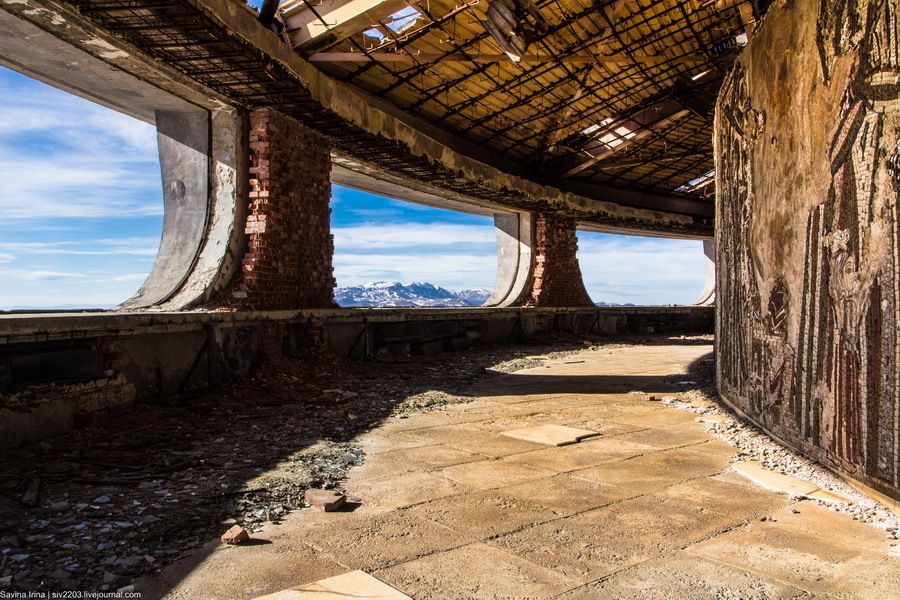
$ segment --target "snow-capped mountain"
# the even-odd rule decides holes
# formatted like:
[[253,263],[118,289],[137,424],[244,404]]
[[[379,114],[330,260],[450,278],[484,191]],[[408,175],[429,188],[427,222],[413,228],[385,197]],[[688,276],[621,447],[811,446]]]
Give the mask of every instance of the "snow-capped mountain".
[[492,291],[483,289],[465,289],[463,290],[459,290],[454,292],[457,297],[469,302],[471,306],[480,306],[484,304],[491,295]]
[[335,299],[340,306],[347,307],[458,307],[481,306],[492,293],[487,290],[469,290],[453,291],[425,282],[416,282],[405,284],[398,282],[378,282],[335,289]]

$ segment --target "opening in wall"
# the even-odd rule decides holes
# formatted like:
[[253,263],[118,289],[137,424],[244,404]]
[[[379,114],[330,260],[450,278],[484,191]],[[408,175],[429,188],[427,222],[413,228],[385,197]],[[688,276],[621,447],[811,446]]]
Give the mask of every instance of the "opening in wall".
[[578,259],[586,289],[597,305],[689,305],[695,303],[703,290],[706,279],[706,262],[702,241],[632,236],[578,231]]
[[0,205],[0,275],[5,280],[0,290],[0,310],[112,308],[132,296],[148,276],[159,248],[163,216],[163,207],[156,127],[0,67],[0,140],[0,173],[4,182],[4,193]]
[[481,306],[491,294],[497,271],[496,238],[493,218],[430,207],[392,199],[335,185],[332,189],[332,229],[335,240],[334,269],[338,288],[334,294],[339,305],[348,307],[451,306]]

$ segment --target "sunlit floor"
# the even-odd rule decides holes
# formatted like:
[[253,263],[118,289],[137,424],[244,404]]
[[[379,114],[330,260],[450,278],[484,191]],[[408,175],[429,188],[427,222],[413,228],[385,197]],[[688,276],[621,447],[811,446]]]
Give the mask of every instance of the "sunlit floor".
[[[190,559],[172,565],[155,579],[138,582],[144,598],[196,599],[252,598],[360,569],[416,600],[547,598],[575,599],[832,598],[900,598],[900,558],[893,556],[886,532],[807,501],[792,501],[787,495],[762,488],[730,469],[736,451],[695,420],[696,414],[667,407],[630,392],[676,393],[675,375],[711,351],[709,346],[643,346],[593,350],[483,382],[471,390],[474,402],[391,420],[358,440],[368,454],[364,465],[353,470],[346,486],[348,497],[360,499],[345,511],[329,513],[307,508],[253,536],[258,543],[246,546],[211,545]],[[571,445],[553,447],[502,435],[506,431],[551,424],[591,430],[601,434]]]

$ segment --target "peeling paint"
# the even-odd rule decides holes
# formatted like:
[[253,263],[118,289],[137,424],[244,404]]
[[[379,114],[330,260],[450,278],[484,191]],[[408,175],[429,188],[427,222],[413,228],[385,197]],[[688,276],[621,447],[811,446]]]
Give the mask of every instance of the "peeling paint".
[[102,58],[110,60],[121,58],[126,58],[130,56],[127,52],[117,48],[111,44],[100,38],[96,37],[84,40],[84,44],[102,49],[97,55]]

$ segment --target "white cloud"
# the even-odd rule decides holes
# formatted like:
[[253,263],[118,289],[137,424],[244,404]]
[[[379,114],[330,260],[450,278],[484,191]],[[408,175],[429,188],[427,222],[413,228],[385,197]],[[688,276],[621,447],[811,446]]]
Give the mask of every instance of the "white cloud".
[[594,301],[643,304],[689,304],[697,299],[705,282],[705,266],[701,242],[693,241],[590,234],[581,232],[579,236],[579,262],[586,288]]
[[435,223],[414,223],[373,224],[336,228],[334,230],[336,252],[350,252],[360,249],[420,248],[430,246],[450,246],[460,244],[485,244],[490,246],[490,253],[494,252],[495,236],[494,227]]
[[0,262],[9,262],[13,260],[15,260],[15,256],[8,254],[4,254],[0,253]]
[[10,90],[1,90],[16,98],[16,103],[5,107],[0,114],[0,134],[39,135],[43,133],[54,133],[67,140],[77,140],[82,146],[89,145],[98,150],[108,148],[110,141],[119,146],[126,146],[145,152],[156,152],[156,132],[153,126],[81,98],[36,82],[30,82]]
[[336,276],[339,286],[343,287],[378,281],[423,281],[449,288],[492,288],[496,275],[496,257],[490,256],[463,254],[381,254],[359,255],[337,254],[334,263]]
[[[131,240],[95,240],[48,242],[0,242],[0,249],[18,251],[32,255],[72,255],[95,256],[126,255],[151,256],[155,257],[158,252],[158,241],[153,241],[149,238],[135,238]],[[104,245],[110,247],[106,249],[86,250],[82,248],[90,248]]]
[[4,193],[0,200],[0,219],[39,221],[70,218],[112,218],[157,216],[162,214],[162,193],[154,127],[127,116],[36,82],[21,81],[4,69],[0,74],[0,96],[16,99],[6,103],[0,114],[0,138],[8,141],[0,149],[0,170],[4,183]]
[[38,281],[51,280],[70,278],[80,278],[86,276],[82,273],[63,272],[42,270],[18,270],[0,269],[0,275],[8,280]]
[[83,156],[74,151],[70,154],[44,159],[8,156],[0,152],[0,173],[4,173],[4,194],[0,201],[0,218],[6,221],[75,218],[114,218],[155,216],[163,214],[162,192],[158,165],[117,165],[98,157]]
[[150,273],[130,273],[101,279],[94,280],[97,282],[104,282],[108,281],[117,282],[144,282]]
[[129,296],[124,296],[119,292],[114,291],[110,292],[84,291],[74,294],[67,290],[61,291],[44,290],[33,293],[11,294],[7,295],[0,293],[0,310],[33,309],[86,308],[111,308],[123,302]]

